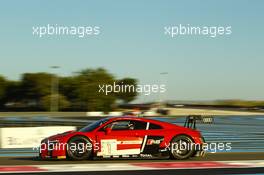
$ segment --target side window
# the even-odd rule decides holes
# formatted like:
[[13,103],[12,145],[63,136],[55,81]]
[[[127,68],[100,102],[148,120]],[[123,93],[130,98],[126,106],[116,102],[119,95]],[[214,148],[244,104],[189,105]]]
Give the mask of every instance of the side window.
[[126,120],[128,121],[118,121],[111,123],[109,127],[111,127],[111,129],[115,131],[124,130],[129,130],[130,128],[130,121]]
[[134,121],[134,130],[146,130],[147,123],[146,122],[138,121]]
[[156,124],[150,123],[149,128],[150,130],[157,129],[162,129],[162,127],[161,126]]
[[108,127],[115,131],[126,130],[145,130],[147,125],[147,123],[146,122],[130,120],[119,120],[121,121],[116,121],[111,123],[104,128]]

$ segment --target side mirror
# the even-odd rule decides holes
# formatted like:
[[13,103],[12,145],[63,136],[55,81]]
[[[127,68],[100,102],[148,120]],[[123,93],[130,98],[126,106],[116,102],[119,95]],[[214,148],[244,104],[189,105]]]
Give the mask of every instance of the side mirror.
[[107,128],[105,129],[106,135],[107,135],[111,133],[111,128]]

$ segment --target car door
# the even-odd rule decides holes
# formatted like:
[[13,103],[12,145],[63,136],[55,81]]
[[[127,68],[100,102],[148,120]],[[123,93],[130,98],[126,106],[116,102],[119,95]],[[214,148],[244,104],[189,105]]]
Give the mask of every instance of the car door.
[[144,154],[155,154],[159,153],[160,148],[160,144],[163,142],[164,138],[164,132],[163,128],[159,125],[148,122],[146,132],[144,132],[145,137],[144,138],[143,144],[141,149],[141,153]]
[[[96,139],[98,144],[99,142],[99,149],[97,152],[97,156],[101,156],[105,157],[112,156],[120,156],[120,155],[124,156],[135,155],[140,154],[144,136],[141,131],[136,129],[135,126],[135,121],[131,120],[117,120],[119,121],[114,121],[107,125],[96,133]],[[110,129],[110,133],[109,131],[108,129]]]

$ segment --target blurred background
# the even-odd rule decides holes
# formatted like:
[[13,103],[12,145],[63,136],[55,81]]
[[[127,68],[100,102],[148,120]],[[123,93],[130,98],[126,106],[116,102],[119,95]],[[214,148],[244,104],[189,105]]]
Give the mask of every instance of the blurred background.
[[[138,0],[127,2],[118,0],[114,3],[106,1],[78,1],[74,2],[56,1],[49,3],[37,3],[32,0],[24,2],[4,1],[0,7],[0,19],[1,23],[0,44],[0,156],[19,156],[23,155],[36,156],[38,152],[31,148],[38,145],[41,139],[53,134],[82,127],[103,117],[130,115],[148,117],[173,123],[183,124],[184,118],[188,115],[211,115],[215,117],[214,124],[199,127],[208,142],[232,142],[234,152],[263,152],[264,139],[263,135],[264,115],[264,84],[262,80],[264,60],[263,36],[264,1],[258,0],[251,2],[247,0],[221,1],[206,0],[203,4],[199,1],[142,1]],[[80,38],[69,36],[49,36],[40,38],[32,35],[32,26],[48,26],[46,24],[72,26],[100,26],[100,35],[91,37]],[[171,38],[164,35],[164,26],[180,25],[178,24],[200,26],[232,26],[232,34],[227,36],[221,36],[214,38],[203,36],[187,36]],[[107,95],[100,92],[99,85],[115,83],[125,85],[166,85],[166,91],[162,93],[153,93],[149,95],[135,92],[113,92]]]

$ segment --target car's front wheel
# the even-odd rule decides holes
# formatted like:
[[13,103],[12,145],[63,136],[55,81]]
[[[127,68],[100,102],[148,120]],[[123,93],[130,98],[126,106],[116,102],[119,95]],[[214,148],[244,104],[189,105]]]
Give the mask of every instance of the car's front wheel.
[[86,160],[92,157],[92,145],[90,141],[86,137],[82,136],[73,136],[69,141],[67,147],[67,157],[72,160]]
[[171,158],[176,159],[186,159],[190,157],[194,154],[195,150],[193,149],[195,148],[194,143],[191,138],[185,135],[179,135],[181,136],[177,136],[172,139],[170,145],[170,150]]

